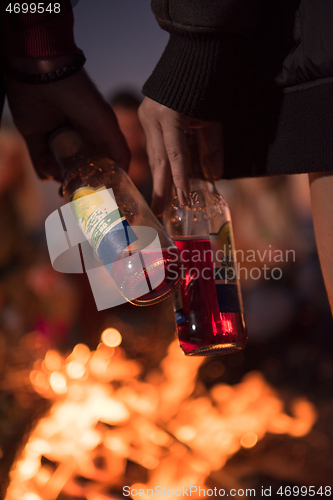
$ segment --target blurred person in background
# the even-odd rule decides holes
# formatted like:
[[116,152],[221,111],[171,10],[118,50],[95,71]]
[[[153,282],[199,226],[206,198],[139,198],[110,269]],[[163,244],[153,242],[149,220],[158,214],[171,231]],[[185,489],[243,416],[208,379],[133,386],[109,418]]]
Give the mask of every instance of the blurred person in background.
[[4,126],[0,132],[0,230],[1,234],[0,257],[0,330],[9,342],[15,342],[28,331],[37,330],[50,346],[65,344],[68,336],[77,323],[78,297],[73,285],[67,276],[56,272],[52,268],[44,242],[38,236],[42,224],[44,230],[44,220],[39,219],[42,208],[42,199],[32,173],[31,163],[24,142],[19,134],[11,128]]
[[152,179],[146,150],[145,135],[142,126],[138,117],[138,109],[142,100],[135,92],[128,90],[120,90],[113,93],[109,98],[109,102],[113,109],[117,118],[121,132],[123,133],[131,153],[131,159],[128,173],[131,179],[144,197],[149,205],[151,201],[152,187]]
[[[300,260],[313,250],[314,243],[313,238],[309,233],[308,225],[311,220],[311,208],[308,181],[305,175],[295,176],[284,176],[264,177],[249,179],[237,179],[226,182],[222,180],[216,181],[216,186],[227,198],[233,217],[233,232],[237,243],[236,247],[241,260],[240,264],[249,271],[256,265],[266,265],[271,268],[278,264],[282,269],[287,263],[284,255],[288,250],[292,249]],[[254,286],[255,279],[244,279],[243,287]],[[256,253],[255,260],[249,257],[255,248]],[[279,252],[283,253],[274,261],[273,256]],[[289,263],[294,260],[293,253],[289,258]]]
[[16,195],[23,192],[26,179],[24,168],[24,163],[26,159],[22,141],[13,131],[3,129],[0,134],[0,231],[1,235],[0,256],[0,275],[4,276],[17,263],[22,252],[22,248],[28,243],[23,236],[24,231],[25,219],[24,211],[20,213],[18,202],[20,197]]
[[321,279],[321,275],[317,257],[311,215],[311,205],[308,178],[305,174],[298,176],[278,176],[231,180],[227,182],[222,180],[216,182],[217,188],[227,199],[233,218],[233,228],[239,274],[242,286],[244,306],[248,330],[252,340],[260,341],[287,331],[298,322],[305,310],[311,306],[313,319],[325,313],[328,307]]
[[155,69],[143,87],[145,98],[139,109],[139,115],[146,133],[148,153],[154,180],[153,205],[157,213],[161,213],[172,179],[175,185],[180,202],[185,204],[189,193],[185,131],[187,127],[194,126],[200,129],[203,159],[210,167],[215,177],[227,179],[302,173],[309,173],[311,188],[312,211],[319,255],[329,299],[333,311],[333,270],[332,259],[333,237],[333,82],[333,3],[329,0],[317,2],[310,0],[273,0],[267,3],[256,0],[234,0],[211,2],[200,0],[195,2],[171,0],[164,2],[152,0],[152,8],[159,25],[170,34],[169,41]]
[[1,234],[0,255],[0,334],[19,336],[24,333],[26,324],[26,316],[30,314],[31,308],[27,308],[26,315],[18,305],[19,300],[13,300],[13,295],[22,297],[22,271],[31,255],[32,247],[26,232],[25,220],[20,210],[20,206],[17,202],[20,197],[18,194],[23,192],[26,179],[24,170],[25,154],[22,139],[10,129],[2,129],[0,133],[0,230]]

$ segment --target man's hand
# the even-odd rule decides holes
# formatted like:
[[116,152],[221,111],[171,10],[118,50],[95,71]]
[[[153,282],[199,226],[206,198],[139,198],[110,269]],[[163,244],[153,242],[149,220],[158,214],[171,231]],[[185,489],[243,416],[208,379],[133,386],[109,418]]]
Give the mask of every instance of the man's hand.
[[[82,70],[76,74],[64,80],[44,85],[31,85],[19,83],[8,78],[6,86],[6,93],[14,122],[26,141],[34,165],[39,176],[43,179],[52,177],[61,182],[60,169],[48,147],[48,138],[51,132],[66,123],[71,125],[79,131],[84,140],[93,144],[99,151],[103,151],[123,168],[128,169],[130,158],[130,153],[125,140],[120,130],[113,111],[97,90],[83,69]],[[25,68],[21,61],[9,61],[15,68],[23,72],[27,71],[27,65],[35,73],[55,70],[55,58],[47,65],[39,66],[40,71],[36,71],[33,60],[26,59]],[[63,57],[60,65],[58,61],[58,67],[63,66]]]
[[188,158],[185,132],[187,128],[192,127],[199,128],[200,134],[200,146],[202,161],[211,171],[213,177],[217,179],[222,176],[223,166],[223,144],[222,125],[218,123],[212,123],[191,119],[176,112],[150,99],[145,97],[139,109],[139,117],[145,131],[147,142],[147,150],[153,177],[153,190],[152,207],[157,216],[163,212],[165,200],[168,195],[172,179],[176,188],[179,201],[184,204],[189,195],[188,164]]

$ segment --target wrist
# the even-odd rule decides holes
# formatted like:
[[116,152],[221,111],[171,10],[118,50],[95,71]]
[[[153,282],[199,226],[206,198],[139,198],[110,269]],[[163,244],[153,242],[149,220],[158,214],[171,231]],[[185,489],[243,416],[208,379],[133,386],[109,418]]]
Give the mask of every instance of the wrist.
[[86,59],[82,51],[78,51],[74,56],[61,56],[50,58],[46,58],[40,59],[36,58],[24,58],[13,56],[8,59],[4,56],[3,61],[4,74],[11,79],[18,82],[33,85],[54,83],[67,78],[79,72],[85,63]]
[[29,74],[41,74],[53,72],[58,70],[70,64],[73,60],[73,55],[63,56],[48,58],[41,58],[43,59],[35,58],[13,57],[8,57],[7,59],[10,66],[12,68],[16,71]]

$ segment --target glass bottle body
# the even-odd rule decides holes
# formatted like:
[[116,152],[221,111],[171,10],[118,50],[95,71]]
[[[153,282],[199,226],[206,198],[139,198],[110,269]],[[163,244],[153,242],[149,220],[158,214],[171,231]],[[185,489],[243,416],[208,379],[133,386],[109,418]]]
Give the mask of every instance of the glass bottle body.
[[180,206],[176,197],[165,213],[165,227],[180,252],[182,263],[182,282],[179,290],[174,292],[174,304],[180,345],[186,355],[194,356],[203,355],[223,354],[236,351],[244,348],[247,338],[239,283],[237,277],[237,267],[235,256],[230,211],[224,199],[217,191],[212,182],[197,177],[189,179],[191,192],[189,206]]
[[[95,252],[113,278],[120,292],[126,300],[136,305],[142,306],[154,304],[168,297],[180,280],[180,276],[175,277],[168,275],[169,253],[172,248],[175,253],[175,246],[151,211],[147,204],[124,170],[117,166],[109,159],[96,156],[88,157],[84,155],[71,158],[67,163],[67,172],[63,185],[63,194],[66,201],[76,203],[74,211],[83,231],[82,222],[85,216],[85,228],[90,226],[91,232],[99,230],[99,239],[89,239]],[[114,199],[109,192],[108,188],[112,188]],[[177,264],[180,265],[178,252]]]

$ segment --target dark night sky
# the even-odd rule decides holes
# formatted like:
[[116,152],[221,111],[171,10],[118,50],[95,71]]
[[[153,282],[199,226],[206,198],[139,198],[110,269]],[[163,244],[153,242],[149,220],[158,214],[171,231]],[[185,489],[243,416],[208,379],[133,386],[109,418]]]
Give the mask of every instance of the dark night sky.
[[168,40],[168,34],[159,28],[151,11],[149,0],[80,0],[74,9],[76,41],[79,47],[83,49],[87,57],[86,69],[102,92],[107,95],[113,90],[122,86],[133,87],[139,90],[151,72],[158,60]]

